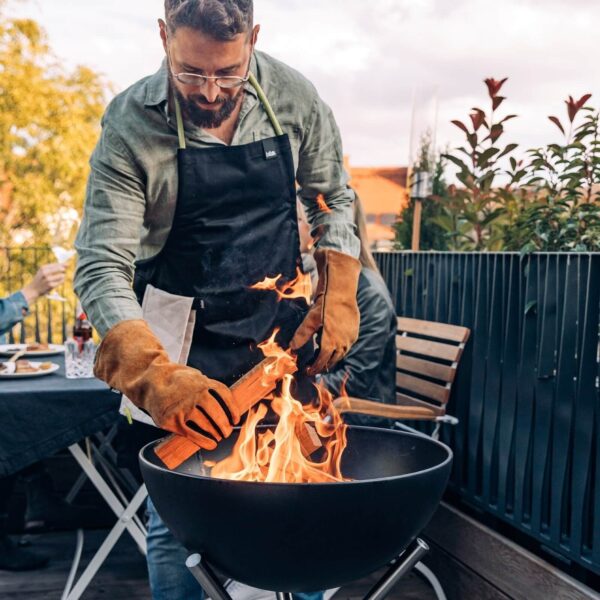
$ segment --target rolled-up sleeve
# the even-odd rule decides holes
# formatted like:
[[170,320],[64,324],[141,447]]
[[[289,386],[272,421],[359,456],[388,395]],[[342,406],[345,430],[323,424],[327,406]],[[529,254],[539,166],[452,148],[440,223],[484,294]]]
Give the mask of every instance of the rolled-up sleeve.
[[112,326],[123,320],[141,318],[142,312],[132,288],[135,258],[139,248],[141,231],[145,210],[145,181],[134,160],[116,131],[105,123],[101,136],[90,161],[91,171],[87,186],[83,218],[75,244],[78,254],[78,260],[74,283],[75,290],[88,316],[100,335],[104,336]]
[[7,332],[16,324],[23,320],[24,316],[28,313],[29,307],[24,295],[20,290],[4,299],[0,299],[0,335],[1,335]]
[[[338,128],[330,108],[316,95],[300,149],[297,180],[300,187],[299,196],[305,209],[307,218],[311,228],[311,235],[317,240],[316,245],[321,248],[330,248],[358,258],[361,245],[355,233],[353,214],[354,191],[348,186],[348,176],[344,169],[342,144]],[[325,203],[325,207],[317,201],[320,195]]]

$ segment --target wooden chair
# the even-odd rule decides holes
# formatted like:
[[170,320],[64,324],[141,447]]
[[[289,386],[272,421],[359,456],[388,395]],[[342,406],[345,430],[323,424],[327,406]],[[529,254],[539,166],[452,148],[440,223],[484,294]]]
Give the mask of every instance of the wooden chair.
[[465,327],[403,317],[399,317],[396,341],[397,352],[396,365],[396,405],[348,397],[337,398],[334,403],[341,413],[363,414],[399,420],[426,420],[456,423],[456,419],[446,414],[446,409],[459,362],[471,331]]
[[[437,439],[439,435],[439,427],[442,422],[457,424],[459,420],[446,414],[446,409],[459,362],[470,334],[470,330],[464,327],[408,318],[399,317],[396,341],[397,352],[396,361],[396,405],[392,405],[349,397],[342,397],[335,400],[334,404],[341,413],[355,413],[394,419],[398,428],[420,433],[398,421],[407,420],[428,420],[437,422],[432,437]],[[443,588],[434,572],[420,561],[414,567],[430,584],[438,600],[448,600]]]

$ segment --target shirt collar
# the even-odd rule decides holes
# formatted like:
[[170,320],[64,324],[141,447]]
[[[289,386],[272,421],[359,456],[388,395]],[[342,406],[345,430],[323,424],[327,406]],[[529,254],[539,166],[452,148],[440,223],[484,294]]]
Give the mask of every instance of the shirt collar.
[[147,84],[145,103],[145,106],[157,106],[167,102],[169,90],[168,77],[166,58],[164,58],[159,69],[156,73],[149,77]]
[[[167,102],[169,93],[169,84],[166,58],[164,58],[158,71],[148,78],[145,102],[145,106],[158,106]],[[259,76],[257,66],[256,53],[253,53],[250,64],[250,70],[258,78]],[[256,98],[258,98],[256,91],[250,83],[246,82],[244,85],[245,92],[250,94]]]

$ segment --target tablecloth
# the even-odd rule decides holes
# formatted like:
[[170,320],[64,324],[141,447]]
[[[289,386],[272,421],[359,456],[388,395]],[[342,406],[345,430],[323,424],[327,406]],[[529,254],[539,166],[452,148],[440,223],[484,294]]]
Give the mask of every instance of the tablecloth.
[[60,369],[54,373],[43,376],[19,379],[0,379],[0,476],[6,476],[55,453],[84,438],[109,426],[117,421],[120,395],[114,392],[104,383],[96,379],[66,379],[64,371],[64,357],[60,355],[36,360],[51,361],[60,364]]

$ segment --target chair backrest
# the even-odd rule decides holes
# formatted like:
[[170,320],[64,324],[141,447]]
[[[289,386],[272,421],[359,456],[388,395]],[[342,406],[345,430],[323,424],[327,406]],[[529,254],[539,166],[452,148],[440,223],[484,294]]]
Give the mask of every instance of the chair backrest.
[[397,403],[406,406],[417,406],[430,409],[437,416],[444,415],[459,362],[471,331],[465,327],[415,319],[399,317],[396,341],[397,353],[396,370]]

